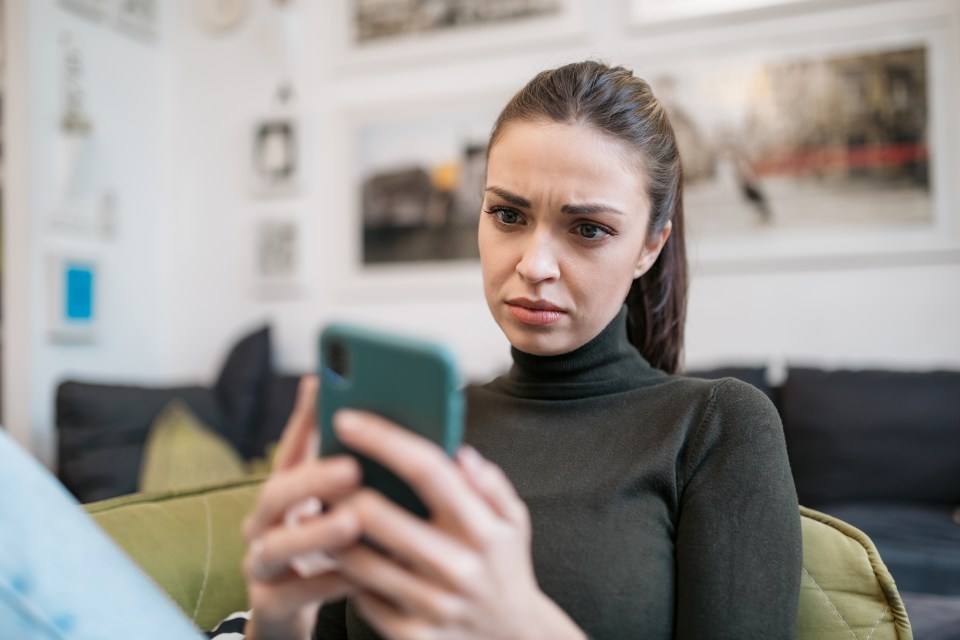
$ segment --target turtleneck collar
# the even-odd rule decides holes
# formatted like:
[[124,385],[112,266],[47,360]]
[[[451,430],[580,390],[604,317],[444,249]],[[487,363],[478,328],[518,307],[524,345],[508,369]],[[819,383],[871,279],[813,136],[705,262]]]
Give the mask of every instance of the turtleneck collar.
[[650,366],[628,339],[627,326],[627,309],[625,305],[609,325],[586,344],[568,353],[550,356],[536,356],[511,347],[513,365],[507,375],[495,381],[503,390],[511,395],[532,399],[573,399],[615,393],[644,386],[647,381],[653,382],[667,375]]

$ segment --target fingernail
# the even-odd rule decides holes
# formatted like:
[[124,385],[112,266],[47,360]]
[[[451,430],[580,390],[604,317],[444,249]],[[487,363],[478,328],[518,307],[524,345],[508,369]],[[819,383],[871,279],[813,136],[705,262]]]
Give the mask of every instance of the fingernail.
[[358,429],[360,424],[359,415],[356,411],[348,409],[340,409],[333,416],[334,427],[338,434],[350,433],[354,432]]
[[479,452],[476,449],[469,445],[462,445],[458,452],[458,458],[467,466],[476,469],[482,464],[483,458]]

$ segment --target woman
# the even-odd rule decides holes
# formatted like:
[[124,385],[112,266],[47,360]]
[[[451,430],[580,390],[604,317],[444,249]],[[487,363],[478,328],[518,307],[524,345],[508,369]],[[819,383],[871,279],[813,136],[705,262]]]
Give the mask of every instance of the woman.
[[[680,160],[668,118],[646,83],[625,70],[587,61],[540,73],[509,102],[495,124],[488,149],[487,177],[478,235],[487,305],[512,346],[513,366],[506,376],[467,390],[467,445],[453,462],[432,445],[374,415],[345,411],[334,417],[338,436],[350,447],[388,466],[416,490],[432,512],[429,521],[419,520],[362,486],[357,464],[349,458],[318,460],[312,419],[316,380],[307,380],[284,438],[282,468],[269,480],[244,529],[250,546],[245,562],[252,611],[246,636],[307,638],[315,626],[317,638],[656,638],[793,638],[802,558],[799,518],[779,417],[762,393],[736,380],[702,381],[677,377],[682,347],[686,288]],[[309,553],[329,554],[336,564],[318,572],[292,570]],[[288,513],[310,497],[329,507],[290,526]]]

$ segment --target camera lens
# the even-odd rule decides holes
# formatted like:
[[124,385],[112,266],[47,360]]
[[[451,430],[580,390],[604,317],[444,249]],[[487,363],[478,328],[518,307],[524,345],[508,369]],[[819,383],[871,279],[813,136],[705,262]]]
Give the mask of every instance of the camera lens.
[[346,378],[349,373],[349,360],[347,348],[345,344],[339,341],[332,341],[327,348],[327,368],[338,375],[342,378]]

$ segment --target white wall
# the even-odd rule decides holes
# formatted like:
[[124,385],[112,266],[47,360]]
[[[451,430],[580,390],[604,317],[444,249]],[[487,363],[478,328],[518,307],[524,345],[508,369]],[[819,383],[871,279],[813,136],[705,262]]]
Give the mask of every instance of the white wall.
[[[158,382],[213,379],[226,349],[244,332],[262,321],[273,324],[278,367],[294,371],[314,367],[316,330],[329,318],[351,319],[432,336],[452,344],[469,378],[488,376],[509,364],[508,346],[487,313],[480,291],[478,269],[472,266],[417,272],[360,274],[355,266],[352,126],[366,115],[431,108],[452,98],[483,106],[497,105],[538,70],[585,56],[633,65],[640,73],[671,61],[742,46],[757,50],[812,39],[825,42],[847,27],[865,34],[929,12],[957,33],[958,7],[952,0],[810,2],[811,14],[800,8],[751,16],[741,25],[726,21],[632,31],[625,26],[622,1],[588,2],[581,35],[561,38],[458,36],[445,53],[432,52],[428,41],[414,42],[376,63],[345,59],[341,49],[343,4],[294,0],[286,10],[267,2],[251,2],[251,14],[234,30],[216,35],[201,28],[190,0],[162,3],[164,32],[156,45],[146,46],[104,31],[59,9],[55,0],[31,0],[26,45],[29,52],[29,188],[24,195],[30,228],[21,251],[28,252],[29,322],[5,321],[5,333],[19,325],[29,344],[5,356],[6,423],[49,459],[53,383],[63,375]],[[689,306],[687,359],[690,366],[775,360],[837,366],[959,367],[960,257],[955,250],[928,252],[863,252],[855,259],[697,265]],[[48,344],[42,333],[41,254],[68,241],[53,238],[43,225],[49,195],[44,188],[56,136],[56,37],[67,27],[89,48],[91,114],[103,127],[104,171],[120,194],[121,236],[114,241],[69,241],[100,252],[105,265],[101,339],[93,346],[67,347]],[[293,77],[304,125],[309,178],[295,197],[271,200],[253,197],[248,186],[249,135],[255,118],[270,110],[278,82]],[[253,230],[258,220],[286,214],[301,219],[308,245],[305,283],[298,296],[274,299],[257,293],[253,275]],[[956,175],[938,175],[935,180],[950,218],[957,220]],[[941,146],[955,173],[960,146],[954,122]],[[955,85],[960,54],[945,61]],[[13,251],[7,251],[6,278],[17,272]],[[29,387],[10,378],[13,372],[26,371]],[[944,239],[953,242],[958,229],[947,226]],[[958,105],[955,89],[945,104]],[[8,233],[20,223],[8,217]],[[953,118],[939,112],[940,124]]]
[[[8,31],[19,45],[8,61],[11,78],[21,78],[26,93],[10,97],[19,102],[5,126],[13,155],[7,158],[9,191],[5,215],[5,297],[4,420],[8,429],[48,464],[54,464],[54,390],[59,381],[73,377],[117,381],[149,380],[165,375],[171,350],[165,315],[169,307],[166,265],[181,257],[177,247],[170,245],[166,187],[168,163],[168,91],[163,39],[145,41],[118,30],[107,18],[96,20],[67,11],[55,0],[9,2]],[[100,282],[95,294],[98,325],[95,339],[91,343],[69,344],[51,341],[47,332],[46,259],[52,253],[96,258]],[[60,126],[64,104],[63,39],[68,36],[82,59],[80,83],[85,112],[92,124],[80,169],[84,174],[71,201],[91,222],[69,230],[53,221],[61,202],[58,171],[64,151]],[[116,225],[113,234],[102,233],[98,224],[102,194],[113,193]]]
[[[750,16],[745,26],[703,23],[686,30],[665,28],[633,33],[623,27],[621,2],[590,3],[583,37],[504,44],[494,35],[472,50],[428,56],[429,45],[418,41],[377,63],[346,63],[339,47],[338,12],[325,3],[292,2],[301,29],[295,69],[301,112],[307,117],[312,179],[302,196],[273,205],[252,199],[244,188],[246,136],[250,121],[267,106],[272,86],[284,75],[276,11],[262,2],[236,31],[216,37],[203,33],[183,6],[176,18],[181,138],[205,142],[202,149],[191,148],[183,166],[189,187],[181,191],[181,229],[193,242],[194,257],[180,265],[185,269],[209,261],[210,273],[198,278],[182,278],[181,307],[205,310],[175,325],[176,361],[186,371],[209,371],[236,332],[262,318],[275,324],[281,368],[298,369],[313,367],[315,333],[323,321],[333,316],[432,335],[450,343],[460,355],[467,377],[481,377],[504,368],[509,362],[506,344],[485,310],[476,269],[444,269],[442,275],[357,277],[353,260],[352,124],[365,114],[426,108],[458,96],[498,104],[537,70],[586,56],[654,68],[665,60],[697,55],[698,46],[722,50],[746,40],[754,48],[776,45],[803,30],[829,42],[829,28],[848,27],[865,36],[908,17],[949,12],[956,28],[957,4],[936,2],[846,2],[839,11],[808,14],[798,10],[767,16]],[[687,353],[688,366],[783,360],[837,366],[960,367],[960,334],[955,328],[960,306],[960,255],[955,250],[928,254],[868,253],[855,259],[731,266],[704,264],[695,269],[691,292]],[[250,294],[251,227],[255,219],[277,210],[299,211],[307,225],[311,250],[309,287],[302,297],[285,302],[263,301]],[[819,12],[831,3],[809,3]],[[955,212],[957,199],[942,201]],[[958,145],[943,141],[945,154]],[[948,160],[957,168],[956,153]]]

